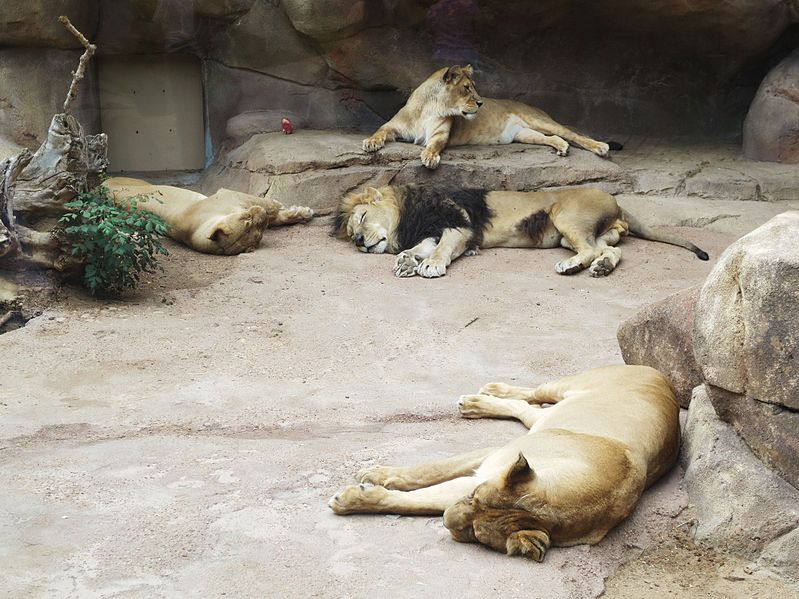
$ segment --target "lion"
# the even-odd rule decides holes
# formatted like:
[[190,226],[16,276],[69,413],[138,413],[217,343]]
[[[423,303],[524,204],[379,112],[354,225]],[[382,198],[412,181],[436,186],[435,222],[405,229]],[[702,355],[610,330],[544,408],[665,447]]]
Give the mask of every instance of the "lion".
[[[412,92],[407,102],[393,118],[383,125],[370,137],[364,140],[362,146],[365,152],[375,152],[383,148],[387,141],[403,140],[426,146],[421,155],[421,162],[429,169],[436,169],[440,162],[440,153],[447,146],[508,144],[514,142],[551,146],[559,156],[566,156],[571,142],[602,157],[607,157],[611,145],[579,134],[558,123],[540,109],[512,100],[481,98],[474,85],[472,65],[456,66],[438,70]],[[611,141],[614,149],[621,149],[621,145]]]
[[612,195],[595,188],[572,188],[553,191],[525,192],[487,191],[483,189],[406,185],[402,186],[367,187],[366,191],[351,192],[341,200],[333,225],[333,235],[353,241],[361,252],[397,254],[393,273],[399,277],[421,276],[427,278],[444,276],[451,262],[460,256],[476,254],[479,248],[552,248],[563,246],[577,254],[556,263],[555,271],[568,276],[587,268],[593,277],[606,276],[613,271],[621,259],[621,250],[615,246],[623,235],[631,234],[644,239],[672,244],[691,250],[699,259],[708,260],[708,254],[691,243],[676,236],[650,229],[620,207]]
[[234,255],[255,250],[260,244],[264,231],[267,227],[306,222],[315,215],[311,208],[292,206],[287,208],[277,201],[223,188],[208,197],[194,191],[166,185],[152,185],[140,179],[119,177],[106,180],[104,184],[108,187],[116,203],[122,203],[138,196],[147,198],[138,207],[159,215],[169,226],[168,235],[174,239],[199,252],[213,254]]
[[455,541],[481,543],[507,555],[522,555],[541,562],[549,547],[599,543],[610,530],[630,515],[644,490],[666,473],[676,461],[680,443],[679,407],[669,382],[659,371],[645,366],[614,365],[602,367],[533,388],[516,387],[501,383],[486,384],[477,395],[463,395],[457,405],[464,418],[511,418],[520,420],[530,432],[500,447],[481,449],[439,461],[410,467],[371,466],[360,471],[355,478],[362,484],[349,486],[331,498],[328,505],[336,514],[389,513],[404,515],[441,515]]

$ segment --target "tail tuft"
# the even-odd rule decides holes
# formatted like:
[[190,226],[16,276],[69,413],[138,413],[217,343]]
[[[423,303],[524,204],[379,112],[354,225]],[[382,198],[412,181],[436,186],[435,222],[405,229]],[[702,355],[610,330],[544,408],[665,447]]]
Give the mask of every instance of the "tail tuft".
[[698,248],[694,251],[694,252],[699,259],[705,261],[709,260],[709,255],[704,251]]
[[618,151],[622,150],[624,146],[619,142],[613,141],[610,141],[606,142],[608,145],[610,150],[614,151]]

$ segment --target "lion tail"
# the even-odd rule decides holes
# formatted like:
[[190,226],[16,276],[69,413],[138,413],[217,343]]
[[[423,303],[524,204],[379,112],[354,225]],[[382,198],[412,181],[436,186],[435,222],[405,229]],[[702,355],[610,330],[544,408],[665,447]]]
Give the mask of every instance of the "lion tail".
[[623,144],[619,142],[610,140],[606,142],[608,145],[610,150],[615,151],[619,151],[623,149]]
[[707,253],[692,243],[677,236],[655,230],[645,225],[639,220],[627,211],[622,208],[622,214],[624,219],[628,224],[630,233],[642,239],[670,244],[685,248],[694,253],[699,259],[707,261],[709,257]]

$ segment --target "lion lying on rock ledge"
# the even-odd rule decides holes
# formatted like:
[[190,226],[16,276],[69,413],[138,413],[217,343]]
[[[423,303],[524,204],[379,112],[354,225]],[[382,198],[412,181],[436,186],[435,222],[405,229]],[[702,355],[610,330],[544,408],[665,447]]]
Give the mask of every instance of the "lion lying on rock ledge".
[[375,466],[360,471],[355,478],[362,484],[348,487],[331,498],[329,505],[336,514],[369,513],[390,513],[406,515],[444,515],[444,524],[458,542],[478,542],[509,555],[520,554],[541,562],[550,545],[565,546],[600,542],[610,530],[631,514],[642,492],[671,468],[679,454],[679,407],[669,383],[659,371],[645,366],[614,365],[591,370],[533,388],[513,387],[500,382],[484,386],[477,395],[462,396],[458,405],[463,418],[516,418],[530,429],[528,434],[503,446],[484,449],[411,468]]
[[105,183],[117,203],[141,195],[150,196],[140,207],[158,215],[169,225],[169,236],[201,253],[232,255],[253,251],[259,246],[265,229],[269,226],[277,226],[305,222],[311,219],[315,213],[310,208],[293,206],[287,208],[277,201],[223,188],[207,197],[197,192],[167,185],[153,185],[138,179],[120,177],[108,179]]

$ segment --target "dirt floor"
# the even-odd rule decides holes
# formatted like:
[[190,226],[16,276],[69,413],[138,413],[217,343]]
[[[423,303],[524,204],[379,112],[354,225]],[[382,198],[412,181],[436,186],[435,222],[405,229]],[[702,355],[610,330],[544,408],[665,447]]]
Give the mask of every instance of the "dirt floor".
[[[607,279],[557,275],[552,268],[566,250],[493,250],[455,262],[442,280],[394,279],[392,256],[367,256],[328,236],[322,223],[268,231],[260,251],[237,257],[204,256],[172,244],[164,273],[149,277],[138,292],[116,300],[95,300],[74,291],[23,328],[0,336],[4,374],[0,386],[0,589],[8,597],[529,597],[574,599],[606,597],[788,597],[797,592],[748,563],[695,546],[688,535],[693,520],[677,468],[645,495],[634,515],[598,545],[552,549],[542,565],[452,541],[440,518],[333,515],[326,502],[362,466],[379,462],[405,464],[503,442],[525,431],[513,422],[461,420],[454,409],[457,397],[495,379],[529,385],[621,359],[615,335],[618,324],[648,302],[702,281],[725,246],[790,205],[736,202],[744,216],[717,219],[723,204],[693,198],[690,214],[707,214],[703,227],[671,228],[711,252],[711,262],[702,262],[683,249],[631,239],[624,242],[624,260]],[[683,222],[686,202],[624,198],[652,220]]]

